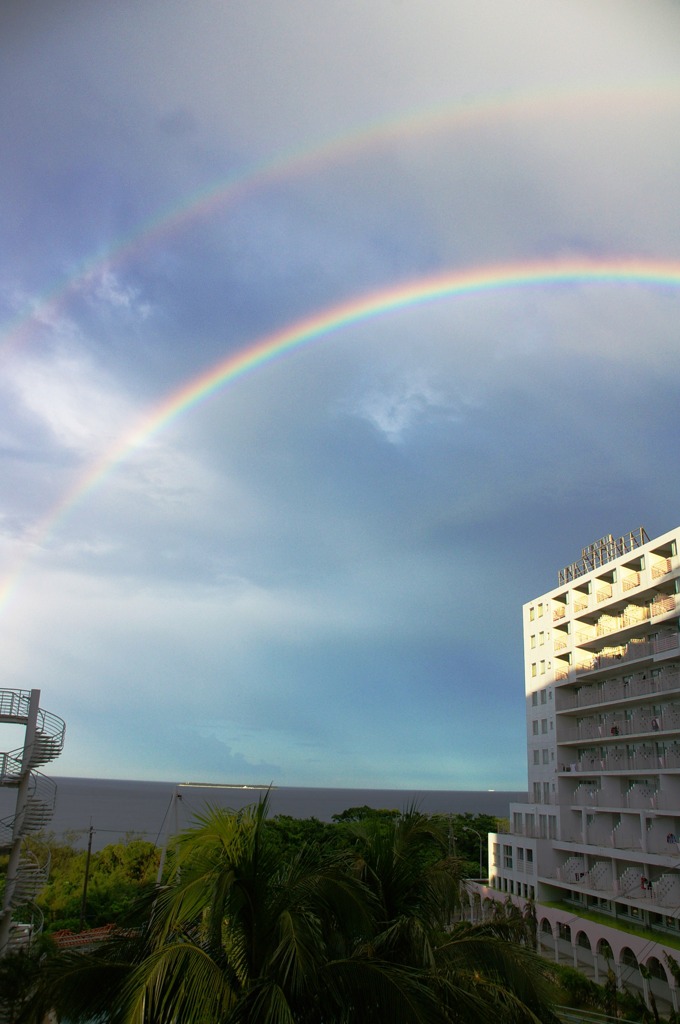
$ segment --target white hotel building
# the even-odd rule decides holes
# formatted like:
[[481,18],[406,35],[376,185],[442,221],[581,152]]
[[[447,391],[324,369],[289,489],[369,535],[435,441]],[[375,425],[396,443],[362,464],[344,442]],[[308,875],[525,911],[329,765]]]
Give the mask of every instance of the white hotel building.
[[543,954],[581,969],[601,984],[611,966],[621,985],[637,988],[680,1007],[680,992],[665,955],[680,959],[680,528],[650,541],[643,529],[617,539],[610,535],[584,549],[579,560],[558,573],[558,587],[523,606],[529,802],[510,806],[510,832],[489,835],[489,883],[470,886],[473,914],[478,920],[488,912],[488,899],[518,902],[535,899],[540,947]]

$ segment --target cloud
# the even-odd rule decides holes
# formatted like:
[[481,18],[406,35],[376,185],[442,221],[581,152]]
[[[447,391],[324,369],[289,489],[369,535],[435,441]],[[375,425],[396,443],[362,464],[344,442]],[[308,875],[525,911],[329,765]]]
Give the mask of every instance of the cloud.
[[441,391],[429,382],[425,373],[421,371],[401,380],[395,381],[389,389],[371,388],[358,400],[352,411],[372,424],[392,444],[402,443],[408,433],[416,427],[433,419],[438,413],[447,412],[448,418],[455,418],[450,403]]
[[[678,428],[677,289],[631,285],[541,285],[488,290],[415,305],[348,324],[259,367],[168,419],[138,446],[114,456],[137,422],[206,369],[299,320],[377,289],[441,272],[569,255],[678,257],[678,8],[659,0],[610,2],[519,0],[506,15],[496,1],[292,3],[145,3],[127,14],[98,1],[61,8],[25,0],[0,33],[3,136],[11,158],[0,165],[3,305],[9,316],[34,306],[2,348],[0,564],[20,571],[0,620],[8,685],[45,685],[45,704],[70,720],[63,768],[89,774],[220,777],[220,771],[308,784],[523,785],[521,654],[516,612],[593,538],[644,523],[652,533],[667,529],[680,495],[672,470]],[[29,527],[53,515],[52,528],[37,539]]]
[[146,320],[151,313],[152,307],[149,302],[140,299],[141,291],[139,287],[123,283],[118,275],[109,267],[104,265],[87,275],[80,284],[80,290],[91,298],[118,311],[122,310],[142,321]]
[[133,417],[133,411],[129,403],[118,393],[114,383],[80,353],[60,349],[50,358],[28,358],[10,367],[8,382],[28,413],[48,431],[58,446],[88,458],[93,458],[109,446],[122,432]]

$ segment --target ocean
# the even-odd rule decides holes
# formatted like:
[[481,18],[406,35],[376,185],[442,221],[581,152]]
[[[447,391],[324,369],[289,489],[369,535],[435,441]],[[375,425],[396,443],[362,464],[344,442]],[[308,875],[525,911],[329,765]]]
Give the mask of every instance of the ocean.
[[[162,845],[171,834],[191,824],[193,817],[209,804],[237,810],[255,802],[266,792],[267,786],[218,786],[203,784],[74,778],[55,778],[57,793],[55,813],[47,829],[58,839],[67,837],[78,846],[86,846],[90,825],[93,829],[93,849],[97,850],[132,835]],[[403,809],[413,803],[426,813],[482,813],[507,818],[510,803],[526,800],[526,791],[449,791],[292,787],[272,787],[270,799],[270,813],[330,821],[332,816],[350,807],[367,805],[376,808]]]

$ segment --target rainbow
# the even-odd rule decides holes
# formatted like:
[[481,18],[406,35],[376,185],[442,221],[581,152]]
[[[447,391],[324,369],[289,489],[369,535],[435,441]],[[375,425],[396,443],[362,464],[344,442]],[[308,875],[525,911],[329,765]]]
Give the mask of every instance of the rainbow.
[[633,108],[680,102],[680,78],[639,84],[621,83],[604,88],[601,84],[576,90],[568,88],[510,94],[494,94],[370,123],[352,131],[297,150],[290,150],[254,164],[183,198],[181,202],[145,220],[130,233],[120,236],[76,266],[67,277],[52,285],[0,331],[0,353],[11,351],[30,336],[31,327],[43,311],[59,303],[85,283],[99,269],[117,265],[186,226],[277,182],[300,178],[326,166],[337,164],[379,147],[447,130],[459,130],[499,119],[539,117],[547,112],[581,117],[605,109],[629,111]]
[[[259,339],[227,357],[182,385],[143,416],[110,447],[107,452],[90,467],[61,499],[33,528],[25,539],[33,550],[42,544],[71,509],[106,478],[119,463],[154,434],[229,384],[276,360],[355,325],[378,317],[439,300],[525,288],[569,285],[658,286],[675,289],[680,286],[680,261],[667,261],[638,258],[600,259],[571,258],[498,265],[466,270],[454,270],[413,280],[357,297],[318,312]],[[0,583],[0,609],[6,604],[29,558],[24,555]]]

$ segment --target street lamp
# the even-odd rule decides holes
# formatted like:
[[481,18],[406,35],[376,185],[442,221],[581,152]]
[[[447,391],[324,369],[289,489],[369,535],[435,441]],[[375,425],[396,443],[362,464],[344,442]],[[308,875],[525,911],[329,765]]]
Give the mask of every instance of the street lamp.
[[479,879],[482,880],[483,876],[482,842],[482,837],[479,832],[475,829],[469,826],[462,826],[463,831],[473,832],[478,837],[479,843]]

